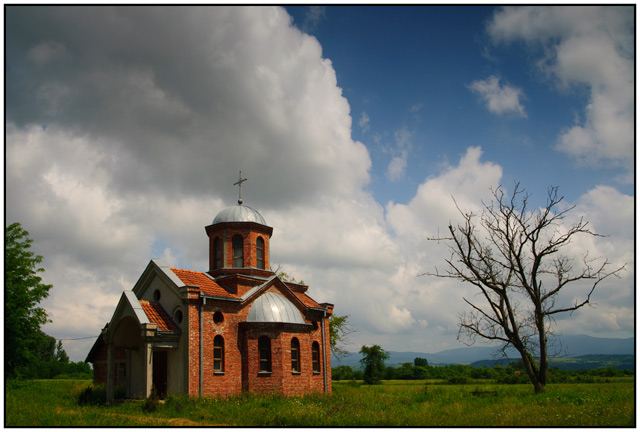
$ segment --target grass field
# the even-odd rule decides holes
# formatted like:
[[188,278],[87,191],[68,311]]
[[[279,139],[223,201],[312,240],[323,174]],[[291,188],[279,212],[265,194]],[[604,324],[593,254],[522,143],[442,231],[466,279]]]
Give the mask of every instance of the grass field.
[[386,381],[382,385],[368,386],[353,382],[333,382],[333,396],[327,397],[318,395],[296,398],[248,395],[227,399],[170,397],[151,412],[144,412],[144,401],[125,401],[116,405],[79,405],[78,396],[91,382],[80,380],[47,380],[7,382],[5,396],[5,426],[251,426],[323,426],[328,427],[351,426],[508,426],[571,427],[635,426],[634,382],[632,378],[592,384],[566,384],[548,385],[546,394],[535,395],[531,385],[501,385],[482,383],[459,385],[425,385],[425,381]]

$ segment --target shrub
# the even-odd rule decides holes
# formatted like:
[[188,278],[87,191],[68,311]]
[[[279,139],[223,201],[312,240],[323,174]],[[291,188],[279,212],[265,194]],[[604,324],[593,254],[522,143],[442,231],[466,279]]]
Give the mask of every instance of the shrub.
[[78,396],[78,401],[79,405],[97,405],[106,403],[106,388],[102,385],[94,388],[93,385],[89,385],[88,387],[80,392]]
[[497,382],[500,384],[525,384],[530,382],[528,376],[524,373],[515,373],[510,374],[506,374],[500,377],[498,377]]
[[446,381],[447,384],[456,385],[467,384],[469,383],[469,379],[467,376],[463,375],[458,375],[448,378]]
[[148,413],[155,412],[159,405],[159,397],[156,389],[154,385],[151,390],[151,394],[150,395],[145,401],[142,408],[143,412]]

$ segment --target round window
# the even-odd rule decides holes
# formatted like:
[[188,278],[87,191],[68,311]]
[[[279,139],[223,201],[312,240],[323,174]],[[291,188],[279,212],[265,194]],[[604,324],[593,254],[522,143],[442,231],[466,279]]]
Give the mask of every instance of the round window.
[[153,297],[156,302],[160,300],[161,294],[159,290],[157,288],[154,292]]
[[175,313],[175,320],[176,320],[178,324],[181,324],[183,319],[183,313],[181,310],[177,310]]
[[216,311],[213,316],[213,320],[215,324],[219,324],[223,322],[224,320],[223,314],[219,311]]

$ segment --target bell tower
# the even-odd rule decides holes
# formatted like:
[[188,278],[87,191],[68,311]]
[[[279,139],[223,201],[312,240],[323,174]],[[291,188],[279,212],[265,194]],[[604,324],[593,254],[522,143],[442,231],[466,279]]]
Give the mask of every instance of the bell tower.
[[272,227],[268,226],[260,213],[250,207],[243,205],[241,194],[242,183],[248,179],[243,179],[240,171],[239,181],[233,184],[239,186],[239,197],[237,205],[228,207],[220,211],[214,219],[211,225],[204,227],[209,238],[209,273],[213,276],[236,274],[242,274],[262,276],[271,276],[269,253],[270,252],[269,241],[273,231]]

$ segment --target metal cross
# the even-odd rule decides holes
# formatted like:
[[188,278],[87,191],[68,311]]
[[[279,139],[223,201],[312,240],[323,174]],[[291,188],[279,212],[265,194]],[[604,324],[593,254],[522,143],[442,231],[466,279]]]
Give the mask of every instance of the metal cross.
[[234,185],[238,185],[239,187],[239,195],[238,204],[242,204],[241,191],[241,189],[242,183],[246,181],[248,179],[244,178],[243,180],[240,170],[239,174],[239,178],[238,182],[234,183]]

